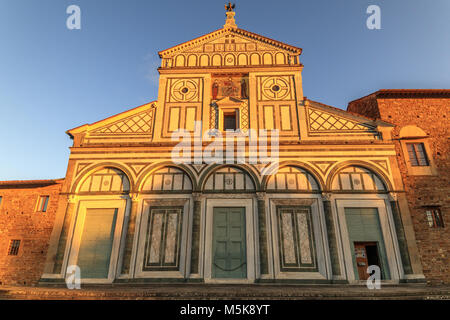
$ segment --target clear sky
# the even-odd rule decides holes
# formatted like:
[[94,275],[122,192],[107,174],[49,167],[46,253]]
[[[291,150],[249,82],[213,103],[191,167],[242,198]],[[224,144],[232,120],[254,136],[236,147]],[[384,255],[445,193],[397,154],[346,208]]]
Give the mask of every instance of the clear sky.
[[[97,121],[156,99],[159,59],[157,52],[223,27],[225,19],[224,0],[161,1],[145,0],[0,0],[0,180],[44,179],[65,177],[71,140],[64,131],[83,124]],[[382,88],[450,88],[450,0],[340,0],[236,0],[236,21],[239,27],[302,48],[301,61],[304,65],[303,78],[304,93],[308,98],[345,109],[348,102]],[[74,4],[81,8],[81,30],[70,30],[66,28],[67,7]],[[374,4],[381,8],[381,30],[370,30],[366,27],[367,7]]]

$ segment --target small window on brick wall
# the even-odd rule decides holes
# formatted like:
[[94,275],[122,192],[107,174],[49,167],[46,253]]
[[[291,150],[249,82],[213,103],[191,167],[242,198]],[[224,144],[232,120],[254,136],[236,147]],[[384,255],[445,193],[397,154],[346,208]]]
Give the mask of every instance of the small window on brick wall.
[[17,256],[19,251],[20,243],[22,241],[18,240],[10,240],[10,242],[8,250],[8,255],[13,256]]
[[410,162],[412,166],[429,166],[429,163],[425,148],[423,143],[408,143],[406,144],[409,156]]
[[434,207],[436,208],[427,208],[426,211],[426,215],[429,226],[433,228],[443,228],[444,226],[443,218],[439,207]]
[[0,208],[2,203],[3,198],[4,197],[0,196]]
[[49,196],[39,196],[37,207],[36,211],[39,212],[46,212],[47,210],[48,202],[49,200]]

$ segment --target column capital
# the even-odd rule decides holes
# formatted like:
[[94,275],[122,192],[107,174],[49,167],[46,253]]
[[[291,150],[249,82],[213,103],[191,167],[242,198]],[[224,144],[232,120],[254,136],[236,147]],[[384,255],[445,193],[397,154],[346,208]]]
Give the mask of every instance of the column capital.
[[398,194],[395,192],[389,192],[389,200],[392,201],[397,201],[398,199]]
[[129,196],[131,200],[131,201],[135,202],[139,201],[139,193],[130,193]]
[[192,194],[194,201],[200,201],[204,198],[204,194],[201,192],[193,192]]
[[76,203],[77,199],[77,196],[74,194],[69,194],[67,198],[68,198],[68,203]]
[[333,194],[330,192],[322,192],[321,195],[323,201],[330,201],[331,197]]
[[266,192],[256,192],[257,200],[265,200],[266,198]]

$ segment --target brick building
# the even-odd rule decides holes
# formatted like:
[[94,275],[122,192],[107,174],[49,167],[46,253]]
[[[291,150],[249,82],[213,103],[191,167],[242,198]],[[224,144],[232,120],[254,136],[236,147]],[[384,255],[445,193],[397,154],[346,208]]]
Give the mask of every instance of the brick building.
[[58,205],[59,195],[63,180],[35,180],[33,181],[8,181],[0,182],[0,284],[16,284],[25,285],[36,284],[42,273],[45,261],[51,233],[53,229],[55,216]]
[[[368,265],[379,265],[382,282],[394,284],[427,280],[449,282],[448,261],[448,227],[443,224],[448,206],[448,122],[448,91],[425,92],[381,91],[351,103],[346,111],[307,99],[303,96],[301,49],[239,28],[234,20],[235,12],[229,6],[224,28],[160,52],[161,61],[158,100],[90,124],[66,131],[73,140],[66,178],[42,187],[43,181],[28,189],[6,182],[0,194],[4,201],[3,210],[15,213],[14,220],[2,213],[2,244],[7,255],[0,256],[0,265],[4,267],[1,282],[63,283],[76,265],[80,268],[82,283],[146,283],[158,281],[216,283],[362,283],[368,276]],[[35,237],[38,247],[31,242],[18,243],[21,234]],[[442,115],[431,119],[423,105]],[[48,213],[44,218],[39,213],[45,208]]]
[[450,135],[449,128],[450,106],[450,90],[431,89],[427,90],[391,90],[378,91],[349,103],[347,110],[353,112],[394,123],[393,137],[399,166],[411,215],[424,274],[427,280],[434,282],[449,282],[450,268],[450,232],[448,226],[448,214],[450,207],[450,163],[448,157],[450,150]]

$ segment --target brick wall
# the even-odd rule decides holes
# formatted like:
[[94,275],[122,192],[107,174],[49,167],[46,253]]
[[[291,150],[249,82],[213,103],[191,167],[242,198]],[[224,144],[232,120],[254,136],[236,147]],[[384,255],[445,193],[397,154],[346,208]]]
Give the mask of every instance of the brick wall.
[[[42,275],[50,237],[53,227],[62,180],[58,180],[51,182],[47,181],[43,182],[30,182],[30,184],[24,184],[24,182],[6,184],[0,183],[0,195],[2,198],[2,202],[0,206],[0,285],[32,285],[36,284]],[[50,196],[46,212],[35,212],[39,195],[46,195]],[[17,256],[8,256],[8,250],[9,244],[12,239],[21,240],[19,251]]]
[[[398,162],[404,184],[416,236],[417,243],[425,277],[430,283],[450,283],[450,163],[449,159],[450,145],[449,137],[450,97],[442,97],[438,98],[434,95],[425,98],[424,94],[418,97],[410,97],[390,95],[386,96],[381,92],[350,103],[348,110],[364,114],[373,115],[373,105],[377,107],[380,119],[396,124],[392,137],[395,142]],[[428,141],[431,151],[428,156],[433,158],[438,172],[438,175],[418,176],[408,175],[406,164],[398,136],[400,128],[407,125],[414,125],[424,130],[429,136]],[[445,228],[430,228],[427,222],[424,206],[435,206],[441,206]]]

